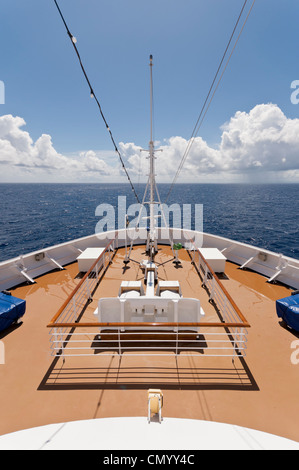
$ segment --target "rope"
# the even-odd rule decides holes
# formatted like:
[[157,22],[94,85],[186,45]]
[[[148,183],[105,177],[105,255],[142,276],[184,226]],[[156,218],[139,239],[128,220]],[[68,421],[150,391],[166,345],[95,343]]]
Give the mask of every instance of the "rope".
[[115,142],[113,135],[102,110],[100,103],[97,98],[83,65],[81,58],[76,45],[77,40],[71,33],[69,29],[62,13],[56,0],[54,2],[66,29],[68,36],[69,36],[77,56],[83,73],[90,90],[90,96],[95,99],[99,109],[102,118],[108,131],[113,145],[116,153],[118,154],[122,167],[126,175],[131,186],[132,191],[134,194],[139,204],[140,204],[140,201],[136,191],[126,168],[123,160],[119,150]]
[[236,41],[234,45],[231,53],[226,63],[223,71],[217,84],[204,115],[203,114],[205,108],[223,63],[234,36],[239,23],[242,16],[248,0],[245,0],[242,8],[228,43],[218,68],[209,91],[202,108],[199,116],[193,130],[192,134],[182,158],[175,176],[168,193],[166,197],[165,204],[169,197],[176,182],[186,160],[194,141],[195,136],[197,135],[206,115],[225,72],[235,49],[239,41],[241,35],[247,22],[256,0],[253,0],[253,2]]

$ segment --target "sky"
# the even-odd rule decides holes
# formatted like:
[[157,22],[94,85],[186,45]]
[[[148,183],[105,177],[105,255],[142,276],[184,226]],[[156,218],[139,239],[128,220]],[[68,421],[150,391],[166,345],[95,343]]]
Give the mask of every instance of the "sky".
[[[157,181],[171,183],[187,148],[188,143],[227,44],[245,0],[114,0],[107,2],[96,0],[57,0],[71,33],[78,39],[76,44],[86,71],[133,183],[146,181],[148,172],[147,154],[139,150],[148,148],[150,137],[150,80],[149,55],[153,54],[154,126],[155,147],[163,151],[156,154]],[[95,100],[91,98],[76,55],[53,0],[2,0],[0,10],[0,182],[127,182]],[[194,140],[178,179],[178,183],[286,182],[299,183],[299,109],[298,28],[299,4],[297,0],[256,0],[247,22],[203,122]],[[253,2],[248,0],[236,34],[236,39]]]

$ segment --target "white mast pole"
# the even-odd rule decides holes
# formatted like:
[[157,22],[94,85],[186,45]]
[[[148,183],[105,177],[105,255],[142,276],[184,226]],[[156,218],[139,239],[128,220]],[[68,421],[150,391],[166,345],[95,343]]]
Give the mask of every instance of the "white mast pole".
[[153,57],[154,56],[150,55],[150,73],[151,85],[150,102],[151,124],[151,132],[149,146],[150,171],[149,177],[150,179],[150,239],[150,249],[152,254],[153,249],[155,249],[155,219],[154,214],[155,200],[154,202],[155,196],[155,167],[154,162],[155,158],[154,154],[155,150],[154,151],[153,132],[153,80],[152,73],[153,61]]

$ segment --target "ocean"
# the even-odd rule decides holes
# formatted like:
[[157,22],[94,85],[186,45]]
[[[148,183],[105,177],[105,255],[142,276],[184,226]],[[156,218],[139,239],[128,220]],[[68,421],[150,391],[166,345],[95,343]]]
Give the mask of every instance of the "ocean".
[[[1,218],[0,239],[0,261],[2,261],[74,239],[94,234],[99,217],[95,215],[96,207],[103,203],[117,207],[119,196],[126,196],[127,206],[136,203],[130,186],[125,184],[0,184],[0,214]],[[299,184],[269,184],[261,185],[239,184],[177,184],[171,193],[167,205],[178,204],[203,205],[203,228],[205,232],[232,239],[299,259]],[[158,185],[161,201],[164,202],[169,190],[169,184]],[[141,201],[145,188],[145,184],[140,184],[135,187]]]

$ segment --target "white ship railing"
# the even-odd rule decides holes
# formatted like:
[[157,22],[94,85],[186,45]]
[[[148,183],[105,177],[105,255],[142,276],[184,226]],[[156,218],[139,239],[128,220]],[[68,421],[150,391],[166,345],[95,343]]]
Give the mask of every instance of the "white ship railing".
[[207,288],[209,296],[209,301],[213,303],[217,309],[224,322],[231,322],[242,321],[246,324],[246,320],[240,310],[222,284],[218,277],[214,272],[199,250],[195,250],[193,254],[193,262],[197,269],[202,281],[202,286]]
[[[113,356],[117,354],[121,356],[126,353],[132,356],[171,356],[175,355],[181,357],[188,356],[200,356],[207,357],[211,356],[235,358],[237,356],[242,357],[246,357],[247,342],[247,333],[246,329],[240,328],[236,331],[226,332],[210,332],[206,331],[197,336],[193,333],[179,331],[172,334],[168,332],[154,331],[154,326],[149,324],[142,327],[148,331],[124,332],[120,331],[126,324],[122,323],[117,331],[107,332],[103,335],[95,335],[93,331],[72,332],[57,328],[53,329],[51,333],[51,346],[52,356],[61,356],[64,358],[68,356],[76,357],[89,356]],[[179,323],[180,328],[184,326],[184,323]],[[99,324],[103,328],[104,324]],[[218,327],[213,327],[214,331]],[[169,324],[166,328],[172,325]]]
[[[214,235],[190,230],[182,231],[179,237],[179,229],[170,229],[167,234],[163,228],[158,230],[158,243],[165,243],[166,235],[170,234],[175,243],[181,242],[184,246],[191,238],[197,237],[198,241],[202,240],[201,246],[217,248],[223,253],[228,260],[238,265],[243,269],[248,268],[266,277],[268,282],[281,282],[295,289],[299,289],[299,260],[295,259],[257,247]],[[96,234],[53,246],[46,249],[26,254],[0,263],[0,291],[6,290],[25,282],[35,282],[34,280],[56,268],[61,268],[75,261],[80,253],[89,247],[105,247],[115,236],[115,231]],[[126,243],[125,230],[120,228],[117,246],[124,247]],[[146,243],[146,236],[141,229],[139,243]],[[200,243],[196,242],[199,248]]]
[[[174,355],[178,356],[225,357],[246,357],[248,329],[250,326],[214,272],[198,250],[194,251],[193,260],[203,284],[206,288],[219,316],[219,322],[184,322],[182,317],[175,322],[141,322],[81,322],[80,318],[89,303],[92,293],[110,262],[110,250],[114,248],[116,238],[106,246],[105,250],[90,270],[84,277],[49,324],[50,332],[51,355],[56,356],[92,356],[96,357],[128,354],[136,356],[152,355],[157,356]],[[104,269],[93,273],[96,265]],[[130,331],[124,331],[127,327]]]

